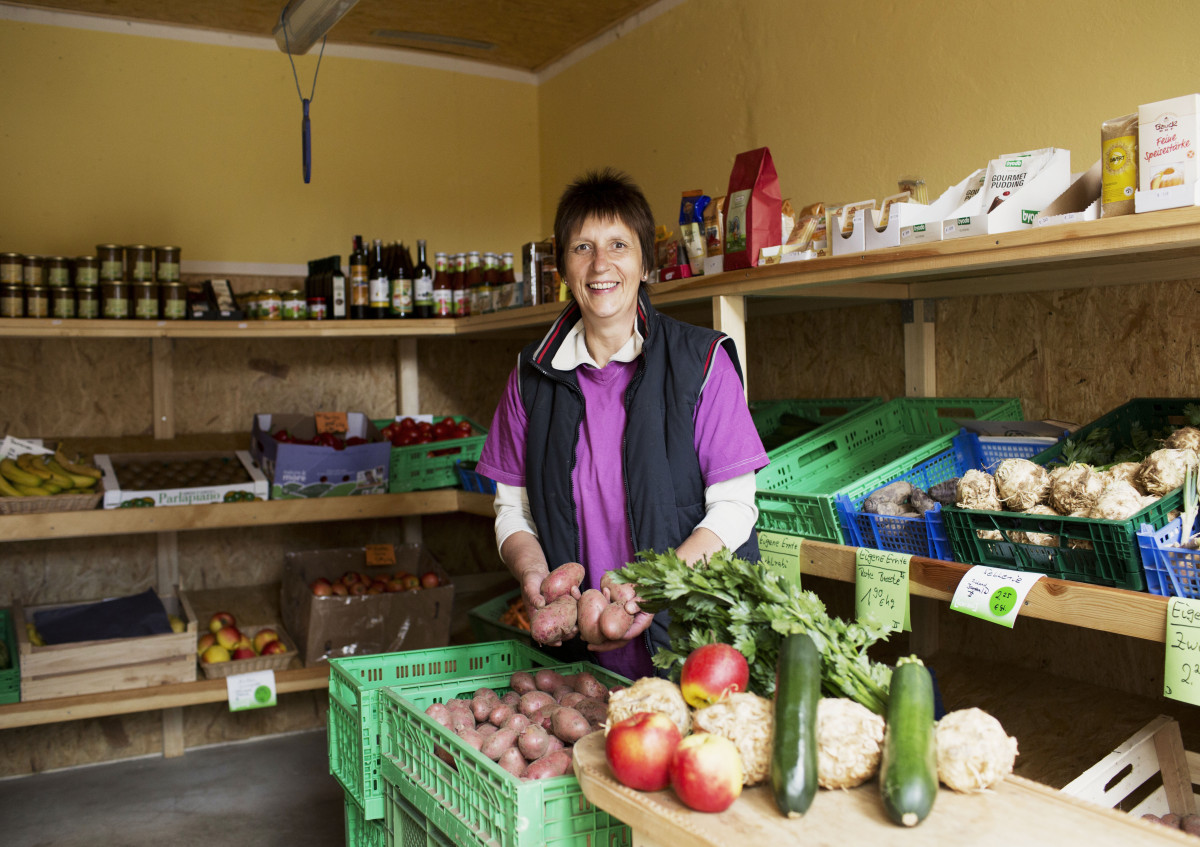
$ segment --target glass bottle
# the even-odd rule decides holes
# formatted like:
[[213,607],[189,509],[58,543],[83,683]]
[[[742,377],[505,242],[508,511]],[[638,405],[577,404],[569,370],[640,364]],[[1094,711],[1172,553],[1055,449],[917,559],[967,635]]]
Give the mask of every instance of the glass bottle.
[[416,318],[428,318],[433,316],[433,272],[427,262],[426,243],[425,239],[419,239],[418,244],[418,259],[414,271],[413,281],[414,295],[414,313]]

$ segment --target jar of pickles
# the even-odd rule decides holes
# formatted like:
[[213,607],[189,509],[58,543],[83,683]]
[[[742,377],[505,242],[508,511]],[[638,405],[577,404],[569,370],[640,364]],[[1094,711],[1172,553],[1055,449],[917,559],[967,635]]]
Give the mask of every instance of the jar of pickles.
[[95,256],[80,256],[74,260],[74,285],[79,288],[94,287],[99,284],[99,263]]
[[283,302],[280,293],[273,289],[267,289],[259,292],[257,319],[263,320],[282,320]]
[[100,309],[100,292],[97,285],[79,287],[75,289],[76,301],[76,317],[82,319],[94,319],[99,317]]
[[154,254],[151,247],[144,245],[130,245],[125,247],[124,255],[125,261],[125,281],[132,283],[154,281]]
[[44,257],[33,255],[25,255],[23,258],[23,280],[26,286],[30,286],[34,285],[41,286],[45,285],[45,262]]
[[24,317],[24,284],[19,282],[0,281],[0,317],[7,318],[19,318]]
[[180,282],[180,248],[176,246],[160,246],[155,248],[156,278],[159,283]]
[[9,252],[0,254],[0,284],[22,284],[24,280],[23,259],[22,254]]
[[25,290],[25,307],[26,317],[35,318],[48,318],[50,313],[49,302],[49,288],[44,285],[26,285]]
[[134,317],[138,319],[149,320],[157,320],[159,315],[159,304],[158,285],[153,282],[142,281],[132,283],[131,287],[133,304],[132,308]]
[[179,320],[186,319],[188,315],[187,298],[187,286],[179,281],[159,283],[161,317],[166,320]]
[[70,263],[64,256],[53,256],[46,259],[46,281],[48,285],[52,287],[61,286],[68,286],[70,283]]

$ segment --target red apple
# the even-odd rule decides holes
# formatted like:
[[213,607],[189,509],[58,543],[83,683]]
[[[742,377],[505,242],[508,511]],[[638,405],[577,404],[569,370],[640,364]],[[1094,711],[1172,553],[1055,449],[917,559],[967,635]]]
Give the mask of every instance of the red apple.
[[430,571],[425,571],[420,577],[420,583],[421,587],[426,589],[438,587],[441,583],[440,577],[436,572]]
[[218,644],[228,650],[232,650],[243,637],[236,626],[230,625],[221,628],[216,633],[216,639]]
[[680,687],[685,701],[694,708],[701,708],[719,702],[731,693],[745,691],[749,677],[748,660],[737,650],[728,644],[716,643],[697,648],[688,655],[681,670]]
[[360,572],[354,571],[346,571],[342,577],[342,581],[349,587],[356,583],[362,583],[369,584],[370,580],[365,575]]
[[351,596],[357,596],[366,595],[368,592],[368,588],[367,584],[360,582],[354,582],[348,586],[348,591]]
[[656,712],[641,712],[620,721],[609,728],[605,741],[606,759],[616,779],[624,785],[641,791],[658,791],[670,785],[669,765],[673,754],[681,739],[680,733],[674,722],[664,714]]
[[278,640],[279,636],[275,630],[271,628],[262,628],[254,635],[253,642],[253,647],[256,652],[261,653],[266,645],[271,641]]
[[332,594],[335,596],[349,596],[349,591],[346,585],[339,580],[339,581],[332,583],[331,588]]
[[238,647],[232,652],[232,660],[240,660],[256,658],[257,656],[252,647]]
[[287,646],[280,640],[274,640],[267,643],[263,648],[261,655],[273,655],[287,652]]
[[309,584],[313,595],[320,596],[330,596],[333,592],[332,585],[329,580],[323,577],[319,577]]
[[210,632],[215,633],[222,628],[228,626],[232,626],[236,624],[234,617],[230,613],[224,612],[217,612],[211,616],[208,626]]
[[216,644],[216,636],[212,633],[205,633],[198,639],[197,652],[200,656],[212,645]]
[[703,812],[721,812],[728,808],[742,792],[743,774],[740,755],[735,744],[722,736],[702,732],[690,735],[682,740],[676,748],[669,766],[671,785],[679,799],[691,809]]
[[401,579],[401,582],[405,590],[418,590],[421,586],[420,578],[415,575],[409,574]]
[[386,581],[387,591],[391,593],[402,591],[404,587],[402,580],[394,577]]

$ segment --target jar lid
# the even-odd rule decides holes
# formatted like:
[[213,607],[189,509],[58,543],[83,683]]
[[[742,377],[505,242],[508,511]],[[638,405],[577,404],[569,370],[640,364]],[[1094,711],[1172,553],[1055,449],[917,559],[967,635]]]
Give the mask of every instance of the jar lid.
[[140,288],[152,288],[157,287],[158,283],[151,281],[135,281],[131,284],[135,287]]
[[22,254],[13,252],[6,252],[4,253],[0,253],[0,260],[19,260],[22,258]]
[[27,285],[27,291],[31,293],[42,292],[48,292],[48,286],[42,285]]
[[278,295],[278,291],[274,289],[266,289],[257,293],[261,296],[267,296]]
[[97,251],[116,250],[122,249],[121,245],[109,243],[110,244],[101,244],[97,245]]
[[127,250],[131,250],[142,251],[151,249],[148,245],[140,244],[134,245],[126,245],[125,248]]
[[161,252],[179,252],[181,248],[177,246],[158,246],[154,249]]
[[30,254],[23,255],[23,261],[27,263],[36,263],[44,261],[44,256]]
[[77,256],[75,260],[77,263],[84,262],[96,262],[96,257],[92,255]]
[[284,292],[285,296],[292,299],[299,298],[303,296],[303,292],[299,289],[292,289]]
[[172,281],[168,282],[163,282],[158,284],[163,288],[185,288],[187,287],[185,283],[178,281]]

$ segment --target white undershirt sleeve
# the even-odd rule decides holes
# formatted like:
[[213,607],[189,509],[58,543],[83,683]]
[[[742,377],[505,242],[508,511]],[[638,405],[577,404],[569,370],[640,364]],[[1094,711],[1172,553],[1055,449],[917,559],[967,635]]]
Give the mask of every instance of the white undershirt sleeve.
[[538,537],[537,531],[533,524],[528,498],[527,489],[523,486],[514,486],[497,482],[497,488],[494,504],[496,514],[495,529],[498,550],[502,546],[505,540],[515,532],[524,531]]
[[758,511],[755,501],[755,472],[750,472],[705,488],[706,516],[698,525],[711,531],[718,536],[728,549],[735,550],[749,538],[758,517]]

